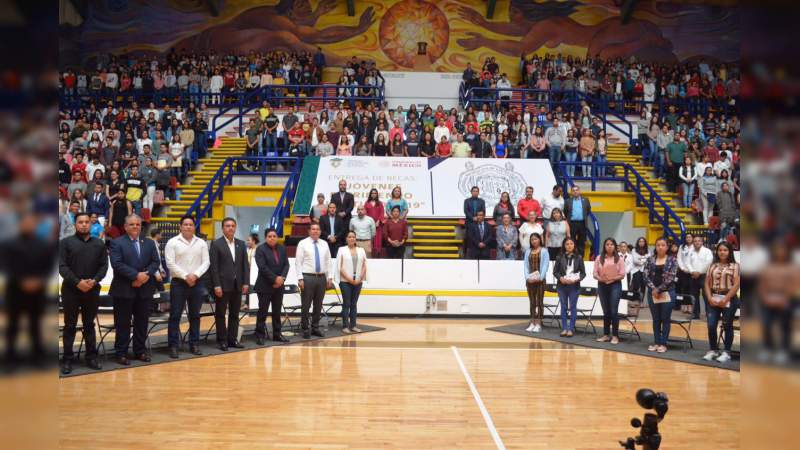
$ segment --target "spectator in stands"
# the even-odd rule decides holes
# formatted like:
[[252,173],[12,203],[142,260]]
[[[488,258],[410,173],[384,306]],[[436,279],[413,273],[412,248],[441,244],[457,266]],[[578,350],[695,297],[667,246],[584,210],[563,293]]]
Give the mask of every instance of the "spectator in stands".
[[572,238],[577,246],[577,250],[580,255],[584,255],[584,247],[587,237],[587,228],[586,223],[589,219],[591,212],[591,205],[588,199],[582,197],[580,188],[576,185],[571,190],[572,195],[570,199],[565,201],[564,210],[564,214],[569,222],[570,233]]
[[402,134],[395,134],[390,146],[390,156],[397,157],[402,157],[407,156],[405,149],[405,146],[402,139]]
[[685,164],[684,158],[687,152],[687,144],[681,140],[680,134],[675,134],[671,143],[667,145],[666,151],[667,153],[666,161],[668,169],[667,172],[667,187],[670,192],[674,192],[677,190],[677,186],[681,164]]
[[352,156],[352,150],[347,136],[340,136],[338,145],[336,149],[336,156]]
[[[142,201],[146,187],[138,172],[138,165],[134,164],[131,168],[129,175],[126,180],[127,189],[126,196],[133,206],[134,214],[141,215]],[[149,221],[148,217],[144,218]]]
[[409,212],[409,207],[407,201],[403,197],[402,190],[400,186],[395,186],[391,192],[390,197],[385,206],[387,215],[391,216],[391,210],[396,206],[400,208],[400,218],[404,220],[406,219]]
[[73,194],[76,190],[81,190],[79,191],[85,192],[87,188],[87,184],[84,180],[83,172],[73,172],[72,177],[72,182],[68,185],[67,190],[67,195],[71,198]]
[[525,190],[525,197],[519,200],[517,204],[517,210],[519,219],[528,221],[530,212],[535,212],[537,219],[542,213],[542,209],[539,201],[534,198],[534,188],[528,185]]
[[736,226],[738,215],[736,203],[736,200],[728,182],[723,182],[721,185],[721,189],[716,195],[716,204],[718,208],[721,228],[720,233],[720,241],[725,240],[730,233],[732,227]]
[[685,208],[691,208],[693,198],[696,185],[697,185],[698,174],[696,170],[696,166],[693,162],[691,155],[685,155],[683,165],[679,168],[678,176],[681,182],[683,203]]
[[342,245],[348,226],[343,218],[336,213],[338,207],[332,200],[328,205],[328,209],[327,214],[321,217],[319,222],[321,231],[321,238],[327,241],[331,256],[335,257],[338,247]]
[[373,147],[373,156],[387,156],[389,152],[389,147],[383,134],[377,132],[375,137],[376,141]]
[[467,249],[468,258],[482,260],[489,259],[490,253],[490,247],[493,242],[492,233],[489,225],[484,221],[485,215],[485,210],[478,210],[474,217],[474,222],[468,222],[467,229]]
[[313,205],[309,213],[312,223],[319,223],[321,217],[323,217],[327,212],[328,205],[325,202],[325,197],[323,193],[318,193],[316,197],[317,201],[317,204]]
[[346,234],[346,245],[341,248],[336,259],[336,276],[342,295],[342,333],[347,334],[362,331],[356,327],[357,309],[357,302],[364,282],[367,278],[367,254],[363,247],[357,245],[357,232],[351,231]]
[[529,149],[527,152],[527,157],[535,159],[545,159],[549,157],[546,151],[547,146],[543,130],[541,126],[537,126],[534,130],[534,133],[530,140],[529,145]]
[[126,199],[126,192],[123,188],[116,192],[116,196],[110,201],[109,216],[107,222],[109,229],[106,234],[113,239],[114,239],[124,234],[125,218],[133,213],[133,207],[131,202]]
[[446,136],[442,136],[438,145],[437,143],[435,156],[439,158],[446,158],[452,156],[452,149],[451,145]]
[[[776,364],[783,365],[789,362],[792,350],[794,310],[793,297],[795,296],[796,282],[791,283],[786,280],[795,279],[796,270],[791,260],[790,249],[782,242],[778,241],[771,246],[771,257],[764,270],[759,271],[757,282],[762,322],[762,336],[765,349],[759,352],[758,359],[762,362],[768,362],[771,358]],[[775,331],[775,322],[779,326],[778,335],[779,341],[776,346]],[[753,260],[754,252],[748,251],[748,259]],[[744,273],[745,286],[749,280],[748,273]],[[742,297],[746,298],[749,293],[742,291]],[[766,253],[766,249],[761,249],[760,253]],[[768,255],[763,255],[766,263]],[[747,264],[742,269],[747,270]]]
[[[582,256],[576,252],[576,246],[574,240],[570,238],[566,238],[563,242],[561,251],[555,262],[553,275],[557,281],[557,289],[561,313],[561,326],[562,330],[559,336],[566,337],[571,337],[574,335],[575,323],[577,316],[577,304],[581,281],[585,278],[586,274]],[[567,321],[568,310],[570,315],[569,324]]]
[[462,158],[467,158],[472,157],[472,149],[468,143],[464,141],[464,135],[459,132],[456,136],[456,142],[452,144],[452,156]]
[[364,204],[359,204],[357,208],[357,216],[352,218],[349,225],[349,231],[355,232],[356,244],[358,247],[363,249],[367,257],[372,257],[372,243],[376,235],[377,229],[376,224],[372,217],[368,216],[366,213],[366,209]]
[[468,224],[476,221],[479,212],[483,212],[485,216],[486,209],[485,206],[485,201],[479,197],[480,191],[477,186],[473,186],[470,191],[471,195],[469,198],[465,199],[463,207],[465,216],[465,222]]
[[403,259],[405,252],[405,245],[408,238],[408,224],[404,218],[402,218],[400,205],[393,205],[390,210],[390,219],[386,221],[384,228],[384,238],[386,245],[387,256],[391,259]]
[[[409,133],[409,139],[405,144],[405,148],[406,156],[411,157],[416,157],[421,156],[419,148],[420,144],[418,140],[418,135],[416,130],[411,130]],[[467,150],[471,152],[471,149]]]
[[625,260],[619,255],[616,241],[612,238],[607,238],[604,242],[600,255],[595,259],[593,273],[594,277],[598,282],[598,294],[603,312],[603,335],[596,340],[600,342],[610,342],[615,345],[619,343],[619,303],[622,291],[622,285],[621,281],[625,276]]
[[590,170],[596,147],[596,141],[589,129],[583,129],[583,134],[579,142],[579,146],[581,161],[584,163],[581,167],[583,177],[591,177]]
[[334,154],[334,150],[333,145],[329,142],[327,134],[322,134],[321,140],[317,145],[315,150],[317,156],[323,157],[330,156]]
[[260,140],[261,131],[257,125],[256,120],[251,118],[249,122],[249,126],[245,133],[246,156],[251,157],[261,156],[261,138]]
[[[720,242],[716,247],[714,260],[707,271],[704,290],[708,304],[707,318],[709,345],[710,349],[703,358],[708,361],[715,360],[721,363],[725,363],[731,360],[730,354],[734,337],[733,322],[740,304],[738,294],[740,283],[740,267],[735,258],[732,246],[726,242]],[[724,336],[724,350],[720,353],[717,335],[717,329],[720,318],[722,319]]]
[[671,323],[672,306],[675,299],[675,283],[677,271],[677,261],[675,257],[669,254],[668,241],[664,238],[658,238],[655,243],[655,249],[653,253],[648,259],[643,272],[643,280],[647,287],[647,298],[653,319],[654,343],[648,347],[648,351],[662,353],[666,352]]
[[76,201],[71,201],[69,205],[68,211],[61,215],[60,220],[59,235],[59,239],[63,239],[73,235],[76,233],[75,222],[75,218],[80,212],[80,204]]
[[543,302],[544,289],[550,258],[548,251],[543,245],[542,236],[537,233],[533,233],[529,237],[523,259],[524,272],[530,305],[531,322],[526,331],[534,333],[540,333],[543,322],[544,308]]
[[86,203],[86,212],[89,214],[95,214],[99,217],[107,218],[108,214],[109,206],[109,201],[104,191],[104,185],[101,183],[96,183],[93,187],[93,191],[89,196]]
[[496,258],[498,260],[516,260],[516,250],[519,238],[517,229],[512,223],[512,215],[509,213],[504,213],[500,221],[495,230],[496,234],[497,249]]
[[184,147],[180,140],[180,136],[176,133],[172,138],[169,148],[169,153],[172,159],[171,171],[173,176],[177,178],[183,178],[183,163]]
[[501,220],[503,215],[508,214],[513,218],[515,217],[514,208],[509,195],[508,192],[501,192],[500,199],[495,206],[492,217],[496,224],[499,224]]
[[667,152],[667,146],[674,140],[673,136],[673,132],[667,124],[664,124],[661,128],[656,138],[656,152],[653,158],[654,176],[657,178],[664,178],[667,172],[666,161],[668,159]]
[[528,250],[530,241],[530,236],[533,234],[539,234],[540,236],[544,236],[544,228],[537,221],[537,212],[532,210],[528,212],[527,222],[526,220],[519,228],[519,238],[520,246],[523,252]]
[[713,209],[716,202],[718,183],[716,176],[713,173],[711,166],[705,166],[705,172],[699,181],[698,185],[700,193],[700,201],[702,206],[703,220],[705,225],[709,225],[709,219],[713,214]]
[[479,141],[476,146],[475,157],[482,158],[488,158],[493,156],[494,152],[492,145],[488,140],[488,136],[486,132],[481,132],[479,137]]
[[434,157],[436,144],[433,138],[433,134],[426,131],[420,144],[420,156],[425,157]]
[[447,127],[444,118],[438,120],[438,124],[433,131],[433,137],[435,142],[440,143],[444,140],[444,141],[449,142],[450,140],[450,128]]
[[561,159],[561,155],[565,146],[567,138],[563,128],[560,127],[557,117],[553,122],[552,126],[548,128],[544,135],[550,161],[554,167]]

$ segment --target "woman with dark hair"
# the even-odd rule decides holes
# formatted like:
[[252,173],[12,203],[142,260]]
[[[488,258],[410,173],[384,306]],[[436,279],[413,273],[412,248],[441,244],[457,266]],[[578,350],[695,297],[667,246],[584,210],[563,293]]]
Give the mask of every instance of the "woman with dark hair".
[[401,218],[401,211],[399,205],[391,207],[390,219],[386,222],[384,230],[384,237],[388,245],[386,246],[387,254],[390,259],[402,259],[405,252],[405,244],[408,238],[408,225],[405,219]]
[[347,334],[362,331],[356,327],[357,304],[363,284],[367,276],[367,257],[364,249],[356,245],[356,233],[351,230],[346,235],[346,244],[337,253],[335,274],[342,294],[342,333]]
[[672,306],[675,299],[675,285],[677,270],[677,258],[669,253],[669,245],[666,239],[662,237],[656,240],[654,253],[648,259],[645,265],[643,279],[647,287],[647,297],[652,316],[654,335],[654,344],[648,347],[648,351],[663,353],[667,351],[667,342],[669,337],[671,322]]
[[493,218],[496,223],[499,223],[502,218],[503,214],[509,214],[512,218],[516,216],[515,215],[514,207],[510,199],[509,193],[505,191],[501,193],[499,202],[496,205],[493,212]]
[[372,218],[375,223],[376,230],[372,245],[372,253],[373,257],[377,257],[381,254],[383,237],[383,228],[386,216],[384,206],[379,197],[378,189],[372,188],[369,193],[368,198],[364,205],[367,215]]
[[[577,253],[575,241],[571,238],[566,238],[563,243],[561,253],[556,260],[553,272],[553,274],[557,281],[557,289],[561,312],[561,320],[562,330],[559,336],[566,337],[572,337],[574,334],[575,322],[577,318],[577,303],[581,280],[586,276],[585,268],[582,257]],[[567,321],[567,313],[569,309],[570,315],[569,324]]]
[[[740,303],[738,296],[737,296],[740,284],[740,267],[735,259],[733,247],[729,243],[722,241],[716,247],[714,261],[707,271],[704,289],[705,297],[708,301],[707,320],[709,345],[710,349],[703,358],[707,361],[715,360],[721,363],[729,362],[731,358],[730,353],[733,342],[733,322]],[[717,337],[717,329],[720,318],[722,319],[724,336],[724,351],[720,352]]]
[[619,343],[619,316],[618,311],[622,288],[621,280],[625,277],[625,261],[618,253],[617,242],[612,238],[608,238],[604,241],[602,253],[594,261],[593,277],[598,281],[598,294],[603,312],[603,324],[604,334],[596,341],[601,342],[610,342],[615,345]]
[[391,216],[391,211],[394,207],[398,207],[400,210],[400,217],[404,220],[407,216],[409,208],[407,201],[403,197],[402,190],[400,186],[395,186],[391,192],[390,197],[385,206],[386,215]]
[[645,237],[639,237],[636,241],[632,249],[631,254],[632,259],[631,264],[632,267],[630,272],[631,278],[629,286],[629,291],[638,292],[642,300],[644,297],[645,285],[643,279],[643,270],[649,255],[649,247]]
[[538,233],[534,233],[530,235],[529,243],[529,247],[525,252],[523,260],[527,292],[529,297],[531,321],[529,326],[526,331],[534,333],[540,333],[543,322],[543,304],[544,288],[547,272],[549,265],[549,256],[547,248],[543,244],[542,236]]
[[551,260],[551,261],[555,261],[561,250],[565,238],[570,235],[569,223],[564,216],[562,210],[557,207],[552,210],[551,215],[545,226],[545,240]]
[[419,148],[420,156],[425,157],[432,157],[434,154],[436,145],[433,139],[432,132],[426,131],[420,144]]
[[387,156],[389,151],[389,147],[386,142],[384,134],[376,134],[375,140],[376,141],[373,147],[373,156]]

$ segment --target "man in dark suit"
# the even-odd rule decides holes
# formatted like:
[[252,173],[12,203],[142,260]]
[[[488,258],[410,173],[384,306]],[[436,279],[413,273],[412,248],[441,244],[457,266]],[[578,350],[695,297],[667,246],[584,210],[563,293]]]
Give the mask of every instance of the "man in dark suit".
[[94,214],[108,218],[110,204],[108,198],[103,191],[104,187],[102,183],[96,183],[94,186],[94,192],[87,196],[86,211],[89,215]]
[[349,229],[349,222],[352,216],[352,211],[355,205],[353,194],[346,192],[347,184],[345,180],[339,180],[339,191],[331,194],[331,202],[336,205],[336,215],[344,221],[345,229]]
[[328,207],[328,213],[320,218],[321,238],[328,242],[331,257],[335,258],[339,247],[343,244],[345,236],[348,230],[348,225],[337,213],[337,207],[332,201]]
[[471,188],[471,196],[464,200],[464,205],[465,223],[467,224],[475,222],[477,217],[478,212],[486,213],[485,201],[479,197],[479,189],[476,185]]
[[481,132],[479,141],[475,142],[473,150],[477,158],[490,158],[493,156],[491,143],[487,141],[487,132]]
[[101,369],[97,359],[97,353],[95,331],[95,320],[98,309],[100,285],[108,270],[108,255],[104,241],[90,236],[90,215],[84,212],[76,214],[75,219],[76,234],[61,240],[59,244],[59,272],[62,278],[61,295],[64,313],[63,350],[64,354],[61,371],[65,375],[72,372],[73,347],[79,311],[82,315],[83,333],[86,344],[86,365],[95,370]]
[[[211,244],[210,253],[210,269],[215,299],[215,316],[218,347],[223,351],[227,351],[229,347],[240,348],[245,348],[237,339],[242,296],[248,293],[250,281],[250,269],[247,256],[245,243],[241,240],[235,238],[237,224],[234,218],[228,217],[223,220],[222,227],[223,237],[217,239]],[[226,326],[225,313],[228,308],[230,309]]]
[[281,335],[281,315],[284,285],[289,269],[289,260],[284,246],[277,244],[278,236],[275,229],[271,228],[265,231],[265,243],[256,248],[255,259],[258,270],[258,274],[254,289],[258,296],[259,304],[255,334],[258,345],[264,345],[265,340],[269,338],[266,328],[266,319],[271,303],[272,307],[272,317],[273,341],[282,342],[289,342],[286,338]]
[[147,335],[148,321],[154,295],[157,289],[156,281],[161,281],[159,257],[154,242],[140,236],[142,219],[134,214],[126,217],[124,227],[126,234],[113,240],[110,249],[110,260],[114,274],[109,292],[113,299],[115,332],[115,347],[116,361],[121,365],[130,365],[127,357],[130,338],[131,317],[133,317],[133,351],[136,359],[146,362],[151,361],[145,346]]
[[591,212],[591,205],[588,199],[582,196],[579,186],[573,186],[571,190],[571,198],[565,200],[564,207],[564,215],[570,226],[570,234],[576,244],[578,254],[584,256],[584,249],[587,237],[587,228],[586,223]]
[[492,233],[491,226],[485,222],[485,213],[482,211],[478,211],[475,218],[475,222],[468,224],[467,228],[468,244],[468,254],[471,259],[489,259],[490,255],[490,247],[494,233]]

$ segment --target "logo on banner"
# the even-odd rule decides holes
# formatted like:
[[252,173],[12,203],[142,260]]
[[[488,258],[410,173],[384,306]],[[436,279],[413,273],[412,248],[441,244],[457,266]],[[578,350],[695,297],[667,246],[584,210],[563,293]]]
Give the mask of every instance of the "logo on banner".
[[469,197],[471,186],[477,186],[481,192],[481,197],[490,204],[499,202],[500,196],[502,192],[508,192],[511,198],[520,198],[524,197],[526,183],[524,178],[520,173],[516,172],[513,164],[508,162],[503,166],[489,164],[481,165],[476,167],[472,162],[465,162],[465,170],[459,174],[458,183],[458,188],[463,197]]

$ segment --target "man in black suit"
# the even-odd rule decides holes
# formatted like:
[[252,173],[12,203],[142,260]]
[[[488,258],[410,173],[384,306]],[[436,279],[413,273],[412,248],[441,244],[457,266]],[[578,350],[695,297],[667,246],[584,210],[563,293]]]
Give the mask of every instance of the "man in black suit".
[[75,219],[76,234],[61,240],[59,244],[59,272],[62,278],[61,295],[64,313],[63,351],[62,374],[69,374],[72,370],[73,348],[79,311],[82,316],[83,334],[86,344],[86,363],[88,367],[97,370],[101,368],[97,361],[97,353],[95,331],[95,322],[99,301],[100,283],[105,276],[108,269],[108,255],[104,241],[90,236],[90,215],[84,212],[76,214]]
[[255,259],[258,270],[258,274],[254,289],[258,296],[259,304],[255,334],[258,345],[264,345],[265,341],[269,337],[266,328],[266,319],[271,303],[272,307],[272,317],[273,341],[282,342],[289,342],[286,338],[281,335],[281,315],[284,285],[289,269],[289,260],[284,246],[278,244],[278,236],[275,229],[271,228],[265,231],[265,243],[256,248]]
[[586,224],[591,213],[591,204],[589,200],[581,195],[580,187],[574,185],[571,190],[571,198],[565,200],[564,207],[564,213],[565,219],[569,221],[571,236],[576,244],[578,254],[584,256],[584,249],[587,237],[587,228]]
[[487,132],[481,132],[479,141],[474,145],[474,152],[478,158],[490,158],[493,156],[492,151],[492,147],[491,143],[487,139]]
[[131,317],[133,317],[133,350],[135,358],[148,363],[151,358],[147,353],[145,343],[147,336],[148,321],[154,295],[157,289],[156,281],[161,281],[159,257],[154,242],[140,236],[142,219],[134,213],[125,218],[124,227],[126,234],[117,238],[111,242],[110,259],[114,274],[109,292],[113,299],[115,332],[115,349],[116,361],[121,365],[130,365],[127,357],[130,338]]
[[[215,315],[218,347],[223,351],[227,351],[228,347],[245,348],[237,339],[242,296],[248,293],[250,281],[250,272],[245,245],[243,241],[235,238],[237,224],[234,218],[228,217],[223,220],[222,227],[223,237],[217,239],[211,244],[210,253],[210,269],[215,299]],[[226,328],[225,313],[228,308],[230,309]]]
[[345,236],[348,230],[348,225],[337,213],[337,207],[334,202],[330,202],[328,208],[328,213],[320,218],[321,238],[328,242],[331,257],[335,258],[339,247],[343,244]]
[[86,212],[89,214],[97,214],[99,218],[100,216],[108,218],[110,204],[108,198],[103,191],[104,187],[103,183],[96,183],[94,186],[94,192],[87,196]]
[[344,221],[345,230],[349,228],[349,222],[352,216],[352,211],[355,205],[353,194],[346,192],[347,184],[345,180],[340,180],[338,185],[339,187],[339,191],[331,194],[331,201],[336,207],[336,215]]
[[476,185],[471,188],[471,196],[464,200],[464,204],[463,206],[465,217],[465,222],[467,225],[476,221],[478,212],[486,213],[485,201],[479,197],[480,190]]
[[482,211],[478,211],[475,217],[475,222],[467,225],[468,247],[468,254],[471,259],[489,259],[490,255],[490,247],[494,233],[492,233],[491,226],[485,222],[485,213]]

